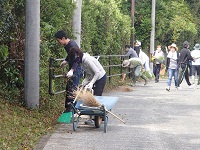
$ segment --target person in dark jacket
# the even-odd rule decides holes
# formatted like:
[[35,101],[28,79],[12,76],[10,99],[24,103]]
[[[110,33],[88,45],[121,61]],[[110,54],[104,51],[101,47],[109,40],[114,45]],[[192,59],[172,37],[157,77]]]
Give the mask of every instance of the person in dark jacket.
[[181,68],[182,69],[179,76],[178,85],[178,89],[180,89],[180,85],[182,82],[185,76],[185,79],[190,89],[191,87],[192,89],[192,85],[189,80],[189,76],[188,69],[189,61],[193,61],[194,60],[189,49],[188,50],[189,46],[189,42],[187,41],[186,40],[183,44],[183,48],[180,52],[180,55],[178,60],[179,64],[179,65]]
[[[68,103],[73,101],[73,91],[76,90],[76,89],[79,84],[80,78],[82,77],[83,73],[83,69],[81,65],[82,61],[83,53],[79,48],[76,42],[68,38],[66,32],[62,30],[59,30],[55,35],[56,40],[62,45],[63,45],[67,53],[67,55],[65,59],[60,65],[62,67],[66,65],[68,62],[69,67],[68,74],[67,72],[66,76],[68,79],[66,86],[66,95],[65,108],[66,108],[65,112],[67,112],[71,111],[71,105],[68,104]],[[77,49],[75,48],[76,46],[77,48]]]

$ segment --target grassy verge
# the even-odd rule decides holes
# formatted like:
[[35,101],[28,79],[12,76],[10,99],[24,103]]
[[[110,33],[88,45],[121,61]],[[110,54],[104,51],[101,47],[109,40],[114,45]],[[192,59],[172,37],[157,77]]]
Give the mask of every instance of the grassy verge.
[[[64,106],[63,101],[65,100],[55,100],[57,101],[52,100],[47,103],[50,105],[45,107],[47,108],[43,108],[36,110],[29,110],[17,104],[11,104],[7,102],[2,99],[0,99],[0,149],[3,150],[32,150],[40,138],[42,136],[49,132],[53,131],[53,130],[56,126],[56,121],[59,116],[64,109],[63,106]],[[51,103],[55,103],[54,107]]]

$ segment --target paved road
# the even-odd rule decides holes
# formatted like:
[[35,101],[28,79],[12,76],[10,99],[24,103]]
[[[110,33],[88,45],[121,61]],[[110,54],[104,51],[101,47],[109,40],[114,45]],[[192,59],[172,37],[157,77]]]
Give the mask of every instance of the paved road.
[[158,83],[150,83],[146,86],[143,86],[142,83],[138,83],[138,86],[133,88],[133,92],[115,92],[105,93],[104,95],[119,97],[119,100],[112,110],[112,112],[125,120],[127,124],[124,124],[112,116],[109,116],[108,128],[107,133],[103,133],[103,123],[100,128],[96,128],[89,126],[82,126],[74,132],[71,124],[61,124],[57,130],[50,136],[42,138],[35,150],[88,150],[196,150],[200,149],[200,85],[196,86],[195,89],[189,89],[184,80],[182,85],[183,89],[178,91],[173,87],[170,92],[165,90],[166,84],[166,80],[163,80]]

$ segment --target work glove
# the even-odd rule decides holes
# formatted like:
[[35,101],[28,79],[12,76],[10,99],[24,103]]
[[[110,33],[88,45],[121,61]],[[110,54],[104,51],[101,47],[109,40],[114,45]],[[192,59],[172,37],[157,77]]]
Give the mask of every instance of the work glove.
[[85,86],[85,88],[91,90],[93,87],[93,83],[90,82],[90,83]]
[[60,67],[62,67],[66,65],[67,63],[68,62],[64,60],[60,65]]
[[67,77],[72,77],[73,75],[73,71],[71,70],[67,73]]
[[87,85],[89,81],[87,80],[89,79],[85,78],[84,79],[82,82],[82,86],[83,86]]

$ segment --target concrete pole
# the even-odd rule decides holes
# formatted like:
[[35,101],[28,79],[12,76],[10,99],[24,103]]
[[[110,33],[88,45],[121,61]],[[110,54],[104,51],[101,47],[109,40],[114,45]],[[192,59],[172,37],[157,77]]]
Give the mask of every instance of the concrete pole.
[[[154,49],[155,45],[154,47],[155,37],[155,12],[156,0],[152,0],[152,6],[151,17],[151,21],[152,25],[151,30],[150,45],[150,60],[153,60],[152,59],[152,58],[154,51]],[[150,63],[150,68],[153,74],[153,62],[151,61]]]
[[26,0],[26,25],[25,44],[25,77],[24,92],[24,96],[26,104],[28,108],[34,108],[39,107],[39,61],[40,41],[40,0]]
[[[134,28],[134,19],[135,5],[135,0],[132,0],[131,3],[131,13],[132,23],[131,27]],[[134,33],[132,30],[131,35],[131,42],[130,43],[132,48],[134,48]]]
[[74,35],[76,37],[75,41],[78,45],[80,48],[81,44],[81,14],[82,0],[73,0],[76,5],[76,9],[74,11],[73,21]]

